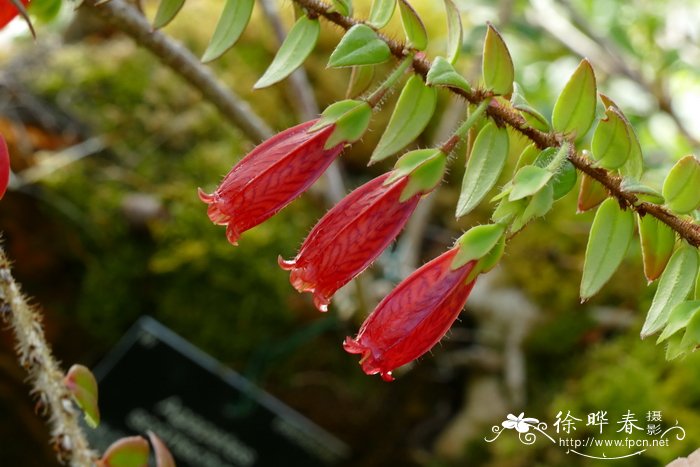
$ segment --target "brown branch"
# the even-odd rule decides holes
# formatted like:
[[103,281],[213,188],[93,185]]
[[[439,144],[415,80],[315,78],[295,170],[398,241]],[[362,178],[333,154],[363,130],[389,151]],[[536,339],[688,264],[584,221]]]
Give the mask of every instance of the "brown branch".
[[40,314],[33,306],[29,305],[11,274],[9,260],[0,246],[0,315],[9,325],[15,335],[17,352],[22,365],[28,373],[28,380],[32,388],[31,392],[37,399],[37,410],[47,415],[53,444],[61,461],[76,467],[93,466],[98,456],[91,450],[79,423],[79,411],[74,407],[71,394],[63,382],[64,374],[54,357],[44,335]]
[[[634,193],[624,191],[621,187],[621,178],[603,169],[593,167],[590,161],[579,153],[572,152],[568,158],[576,168],[602,184],[608,191],[624,207],[628,207],[642,215],[650,214],[670,227],[691,245],[700,248],[700,225],[676,216],[660,205],[640,201]],[[543,132],[528,126],[520,114],[507,104],[493,100],[486,113],[500,126],[509,126],[527,137],[540,148],[560,146],[564,140],[564,136],[555,132]],[[323,17],[346,30],[357,24],[365,24],[361,20],[344,16],[331,10],[331,6],[318,0],[291,0],[314,15]],[[469,91],[449,87],[451,92],[462,97],[474,105],[492,97],[489,93],[479,89]],[[378,32],[379,37],[388,45],[393,55],[399,59],[405,58],[410,51],[403,42],[396,41]],[[413,71],[425,79],[432,62],[418,55],[413,61]]]

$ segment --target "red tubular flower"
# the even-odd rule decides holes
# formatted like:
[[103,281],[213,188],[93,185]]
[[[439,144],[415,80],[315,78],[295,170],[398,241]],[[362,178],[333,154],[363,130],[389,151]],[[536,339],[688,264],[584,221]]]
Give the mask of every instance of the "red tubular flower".
[[241,233],[265,221],[291,202],[316,181],[343,149],[343,141],[327,150],[323,148],[334,129],[333,124],[314,132],[307,131],[318,121],[313,120],[288,129],[263,142],[231,169],[214,193],[207,194],[200,190],[199,195],[201,200],[208,204],[208,216],[214,224],[227,225],[226,234],[229,242],[235,245]]
[[409,180],[408,176],[403,176],[390,183],[385,183],[392,173],[387,173],[359,187],[343,199],[318,222],[304,241],[297,256],[292,261],[285,261],[280,258],[279,263],[282,268],[290,271],[290,282],[300,292],[308,291],[314,293],[314,303],[320,311],[327,311],[330,299],[336,291],[367,268],[397,236],[416,207],[422,193],[418,192],[405,201],[400,201],[401,195]]
[[[9,0],[0,0],[0,29],[7,25],[7,24],[19,14],[19,11],[15,5]],[[22,3],[25,7],[29,2],[29,0],[22,0]]]
[[477,261],[471,261],[452,271],[451,264],[459,248],[453,248],[424,265],[409,276],[384,298],[365,321],[355,339],[347,338],[343,345],[347,352],[362,355],[360,362],[365,373],[370,375],[379,373],[385,381],[393,380],[391,373],[393,369],[413,361],[428,351],[444,336],[458,316],[465,304],[475,281],[465,282]]

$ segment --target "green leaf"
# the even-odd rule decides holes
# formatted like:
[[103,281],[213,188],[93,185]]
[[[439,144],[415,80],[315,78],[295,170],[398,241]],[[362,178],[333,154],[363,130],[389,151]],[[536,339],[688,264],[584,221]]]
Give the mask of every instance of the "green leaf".
[[[571,191],[575,185],[577,178],[577,173],[576,169],[570,161],[564,159],[555,170],[553,177],[549,182],[553,187],[553,202],[560,199]],[[552,147],[544,150],[538,154],[534,164],[539,167],[546,168],[555,160],[560,150],[567,150],[567,148],[558,148]]]
[[491,23],[488,23],[487,31],[484,43],[482,65],[482,73],[485,87],[497,95],[510,96],[513,90],[514,70],[512,59],[507,47],[500,33],[495,29]]
[[425,194],[430,192],[441,182],[444,175],[447,161],[447,155],[440,151],[428,148],[427,153],[433,153],[430,157],[426,157],[423,162],[419,164],[408,173],[409,182],[402,191],[399,201],[403,202],[417,194]]
[[514,108],[520,111],[521,114],[529,126],[542,131],[549,131],[549,125],[544,116],[531,106],[524,96],[522,89],[517,82],[513,82],[513,87],[511,99],[511,103]]
[[458,88],[466,91],[470,91],[471,87],[464,77],[455,70],[452,64],[447,59],[438,56],[434,61],[429,71],[428,70],[426,81],[428,85],[435,86],[442,86]]
[[635,131],[631,124],[617,104],[604,94],[600,93],[600,97],[606,109],[607,108],[613,106],[624,119],[627,132],[631,142],[631,148],[628,159],[623,166],[619,168],[620,174],[624,177],[630,177],[638,181],[642,177],[644,166],[643,154],[642,153],[641,146]]
[[91,371],[86,366],[74,364],[69,370],[63,380],[64,384],[72,394],[77,404],[84,413],[85,419],[89,426],[96,428],[99,424],[100,420],[100,416],[98,404],[98,388],[96,380]]
[[328,63],[328,67],[339,67],[377,64],[388,60],[391,56],[391,52],[387,44],[377,36],[376,32],[372,30],[369,26],[362,24],[357,24],[348,30],[339,43],[331,55]]
[[577,204],[577,212],[582,213],[596,207],[607,198],[607,192],[603,186],[592,178],[585,174],[582,174]]
[[469,159],[467,163],[462,185],[456,213],[457,218],[464,216],[473,210],[493,187],[496,183],[504,167],[508,153],[509,142],[507,131],[503,128],[498,128],[494,123],[488,123],[479,132],[474,142]]
[[346,98],[353,98],[358,96],[365,92],[369,88],[373,81],[375,73],[375,67],[372,65],[368,65],[364,66],[353,66],[352,69],[350,78],[346,92]]
[[594,119],[597,100],[596,94],[597,90],[595,74],[589,62],[584,58],[574,72],[559,96],[554,106],[552,118],[552,123],[555,130],[564,133],[573,133],[578,140],[586,134]]
[[687,324],[686,329],[684,334],[680,345],[680,349],[682,352],[686,352],[692,348],[695,348],[700,342],[700,313],[697,313],[697,307],[696,312],[690,319]]
[[396,0],[373,0],[372,3],[368,20],[368,23],[376,28],[382,28],[388,24],[394,12],[396,4]]
[[166,445],[163,442],[155,433],[151,431],[147,431],[147,434],[151,443],[152,444],[156,459],[156,467],[176,467],[176,465],[173,457]]
[[149,446],[147,441],[143,438],[139,436],[133,436],[120,439],[113,443],[105,452],[98,465],[106,467],[147,467],[149,455]]
[[370,159],[370,165],[388,157],[400,150],[421,134],[428,124],[435,110],[437,101],[437,90],[424,84],[420,77],[413,75],[407,82],[400,95],[389,122]]
[[219,57],[234,45],[241,35],[249,22],[252,13],[255,0],[226,0],[222,13],[218,21],[212,37],[202,58],[203,63],[209,62]]
[[255,83],[254,88],[258,89],[266,87],[276,83],[285,78],[304,62],[315,46],[320,33],[320,25],[318,19],[310,19],[306,16],[302,16],[291,29],[270,65],[261,78]]
[[698,254],[695,248],[684,243],[674,253],[659,280],[658,286],[641,332],[641,337],[644,338],[662,329],[667,323],[671,310],[685,299],[692,290],[698,269]]
[[172,21],[184,4],[184,0],[161,0],[153,22],[154,29],[159,29],[165,26]]
[[674,307],[669,316],[668,321],[657,341],[657,344],[661,343],[681,329],[686,327],[692,316],[700,310],[700,301],[689,301],[687,302],[683,302]]
[[402,23],[409,46],[419,50],[425,50],[428,44],[427,32],[423,23],[417,13],[409,3],[405,0],[398,0]]
[[628,132],[625,118],[622,115],[616,108],[611,106],[605,112],[605,116],[598,124],[594,132],[591,144],[591,150],[593,157],[596,162],[595,166],[605,168],[610,170],[619,168],[625,164],[629,157],[632,150],[632,141]]
[[505,251],[506,236],[502,235],[494,247],[487,253],[479,259],[465,280],[468,283],[474,280],[478,274],[487,272],[493,269],[500,261]]
[[446,55],[447,59],[450,63],[454,64],[458,58],[462,47],[463,31],[460,12],[453,0],[444,0],[446,11],[448,28],[447,29],[447,51]]
[[536,159],[540,156],[541,152],[533,142],[525,147],[519,156],[516,164],[515,171],[526,165],[530,165],[534,164]]
[[609,198],[604,201],[597,210],[591,229],[586,251],[580,295],[583,302],[598,292],[610,278],[623,260],[634,231],[634,216],[631,210],[621,211],[615,199]]
[[664,199],[660,192],[631,178],[624,178],[620,184],[620,189],[623,191],[633,193],[638,196],[641,200],[655,203],[656,204],[664,204]]
[[676,238],[675,233],[671,228],[657,219],[650,215],[637,216],[642,253],[644,273],[648,283],[656,280],[663,272],[673,252]]
[[533,195],[545,186],[553,176],[551,172],[543,168],[532,165],[525,166],[518,170],[513,179],[513,184],[512,189],[509,195],[509,201],[515,201]]
[[521,216],[527,208],[529,204],[529,200],[525,199],[514,201],[510,201],[505,197],[501,199],[499,204],[494,211],[491,218],[494,222],[503,223],[509,223]]
[[60,0],[33,0],[28,6],[27,11],[41,22],[48,22],[53,20],[57,16],[61,9],[62,1]]
[[669,209],[677,213],[684,214],[688,213],[700,207],[700,161],[692,154],[681,159],[673,166],[665,180],[662,190],[663,196]]
[[457,269],[470,261],[481,258],[488,254],[499,242],[503,236],[505,231],[505,226],[501,224],[489,224],[487,225],[481,225],[473,227],[461,236],[455,243],[458,248],[458,252],[453,259],[450,268],[453,270]]
[[353,12],[352,4],[351,0],[332,0],[333,9],[339,13],[344,16],[351,16]]
[[330,124],[334,124],[335,128],[323,147],[329,149],[342,142],[351,143],[361,138],[368,126],[373,111],[367,102],[359,100],[345,100],[336,102],[325,109],[317,123],[308,130],[315,131]]
[[668,341],[665,357],[667,361],[673,360],[683,354],[684,352],[681,346],[682,341],[682,337],[679,335],[673,335]]
[[695,285],[694,294],[694,299],[696,300],[700,300],[700,271],[697,276]]

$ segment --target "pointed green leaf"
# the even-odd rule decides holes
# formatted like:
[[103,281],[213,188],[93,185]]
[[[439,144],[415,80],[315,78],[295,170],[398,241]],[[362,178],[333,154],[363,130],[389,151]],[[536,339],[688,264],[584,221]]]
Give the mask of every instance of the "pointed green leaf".
[[446,11],[448,27],[447,31],[447,51],[446,55],[447,59],[450,63],[454,64],[459,56],[462,47],[463,31],[460,12],[453,0],[444,0]]
[[690,319],[687,324],[686,329],[684,334],[680,345],[680,349],[682,352],[686,352],[697,347],[700,343],[700,313],[696,312]]
[[266,87],[276,83],[285,78],[304,62],[315,46],[320,33],[320,25],[318,19],[310,19],[306,16],[302,16],[294,25],[287,36],[270,65],[261,78],[255,83],[254,88],[258,89]]
[[515,201],[516,202],[524,202],[527,206],[517,214],[511,224],[509,229],[512,235],[521,229],[529,222],[537,217],[544,216],[551,209],[554,199],[553,193],[554,193],[553,185],[548,183],[531,197]]
[[147,434],[151,443],[152,444],[156,459],[156,467],[176,467],[175,461],[171,453],[167,447],[159,437],[152,431],[148,431]]
[[675,335],[670,337],[667,345],[665,357],[668,362],[682,355],[684,352],[681,345],[682,341],[682,337],[679,333]]
[[533,195],[543,188],[552,177],[554,175],[546,169],[532,165],[520,168],[513,178],[513,186],[509,196],[509,201],[515,201]]
[[638,215],[638,227],[642,252],[644,272],[648,282],[654,281],[661,275],[667,264],[673,252],[675,244],[675,232],[669,227],[649,214],[642,217]]
[[394,12],[396,4],[396,0],[373,0],[372,3],[368,20],[368,23],[378,29],[382,28],[388,24]]
[[500,224],[488,224],[473,227],[465,233],[456,241],[455,245],[459,247],[458,252],[453,259],[450,267],[452,270],[457,269],[472,260],[479,259],[488,254],[499,242],[503,236],[505,231],[505,226]]
[[328,63],[328,67],[340,67],[360,65],[368,65],[380,63],[388,60],[391,56],[391,52],[387,44],[377,36],[376,32],[372,30],[369,26],[362,24],[357,24],[348,30],[339,43],[331,55]]
[[464,77],[457,72],[449,61],[442,57],[437,57],[428,72],[426,81],[428,85],[435,86],[442,86],[453,87],[465,90],[466,91],[470,91],[471,87]]
[[346,98],[353,98],[358,96],[365,92],[369,88],[373,81],[375,73],[375,67],[372,65],[368,65],[364,66],[353,66],[352,69],[350,78],[346,92]]
[[505,197],[501,199],[499,204],[494,211],[491,218],[494,222],[503,223],[509,223],[521,216],[527,208],[529,204],[529,199],[523,199],[515,201],[510,201]]
[[700,207],[700,161],[694,155],[689,155],[679,160],[672,168],[665,180],[662,191],[667,206],[673,211],[682,214],[688,213]]
[[509,51],[500,33],[495,29],[491,23],[488,23],[487,31],[484,43],[482,65],[482,73],[485,86],[497,95],[509,96],[513,91],[514,69],[512,59]]
[[234,45],[245,29],[251,17],[255,0],[226,0],[222,13],[218,21],[212,37],[202,58],[203,63],[209,62],[219,57]]
[[526,165],[532,165],[541,153],[538,147],[533,143],[532,143],[525,147],[519,156],[518,160],[516,164],[515,171]]
[[664,204],[664,197],[656,190],[646,185],[631,178],[624,178],[620,184],[620,189],[623,191],[633,193],[638,196],[641,200],[651,202],[657,204]]
[[660,278],[658,286],[641,332],[641,337],[644,338],[655,333],[664,327],[673,308],[685,300],[693,287],[698,269],[698,254],[695,248],[687,244],[683,243],[672,256]]
[[511,103],[515,109],[519,110],[528,125],[542,131],[549,131],[549,124],[543,115],[531,106],[525,97],[521,88],[517,82],[513,82],[513,87],[511,99]]
[[507,131],[502,128],[498,128],[494,123],[488,123],[479,132],[474,142],[469,159],[467,163],[462,185],[456,213],[457,218],[461,217],[472,211],[486,195],[496,183],[504,167],[508,153],[509,142]]
[[582,300],[586,300],[598,292],[610,278],[623,260],[634,231],[634,216],[631,210],[621,211],[616,200],[609,198],[604,201],[597,210],[591,229],[586,251],[580,294]]
[[501,235],[500,239],[492,249],[478,260],[476,264],[465,280],[466,283],[473,281],[479,274],[488,272],[494,268],[500,261],[505,251],[506,237],[505,235]]
[[601,93],[600,96],[605,108],[611,107],[611,106],[618,110],[620,115],[624,118],[625,123],[628,134],[631,141],[631,148],[629,156],[624,165],[619,169],[620,173],[623,177],[630,177],[638,181],[642,177],[644,166],[643,156],[640,143],[634,129],[628,119],[614,101],[605,95]]
[[607,192],[603,186],[592,178],[585,174],[582,174],[577,206],[577,212],[581,213],[587,211],[596,207],[607,198]]
[[184,0],[161,0],[153,23],[154,29],[160,29],[173,20],[184,4]]
[[95,428],[99,425],[100,417],[98,402],[98,388],[96,380],[91,371],[86,366],[74,364],[69,370],[64,378],[64,384],[71,392],[77,404],[84,413],[85,419],[89,426]]
[[623,166],[628,159],[632,150],[632,141],[627,129],[626,120],[616,108],[611,106],[605,112],[605,116],[598,124],[594,132],[591,144],[591,152],[597,166],[612,170]]
[[367,103],[363,101],[353,101],[357,104],[345,112],[341,115],[335,118],[335,128],[326,141],[324,148],[329,149],[340,143],[353,143],[362,137],[369,126],[369,122],[372,117],[372,107]]
[[427,32],[423,23],[414,8],[405,0],[398,0],[402,23],[409,46],[419,50],[425,50],[428,44]]
[[686,327],[692,316],[700,310],[700,301],[689,301],[687,302],[683,302],[674,307],[669,316],[668,321],[657,341],[657,344],[661,343],[681,329]]
[[431,149],[427,151],[435,152],[432,156],[427,158],[413,169],[408,175],[409,181],[405,188],[402,190],[399,201],[404,202],[419,193],[424,194],[431,192],[441,181],[444,175],[447,161],[447,155],[440,151]]
[[[553,202],[560,199],[571,191],[575,185],[577,178],[577,171],[571,162],[565,159],[559,165],[555,170],[553,177],[549,182],[553,188]],[[539,167],[546,168],[555,161],[560,150],[566,151],[568,148],[556,148],[555,147],[545,149],[537,155],[534,165]]]
[[139,436],[133,436],[118,440],[108,447],[98,465],[106,467],[148,467],[149,449],[148,442],[143,438]]
[[557,99],[553,110],[552,123],[555,130],[564,133],[573,133],[577,139],[582,138],[590,127],[595,117],[595,111],[597,100],[597,90],[595,74],[589,62],[584,58],[574,72]]
[[400,95],[389,122],[370,159],[370,164],[383,160],[400,150],[420,135],[428,124],[435,110],[437,101],[437,90],[424,84],[420,77],[413,75],[407,82]]
[[333,10],[334,10],[344,16],[352,16],[353,11],[352,4],[351,0],[332,0]]

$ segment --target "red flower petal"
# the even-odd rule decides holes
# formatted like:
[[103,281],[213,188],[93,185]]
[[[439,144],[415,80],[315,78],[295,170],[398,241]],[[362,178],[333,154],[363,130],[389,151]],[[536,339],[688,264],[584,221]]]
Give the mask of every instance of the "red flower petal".
[[343,149],[343,142],[330,149],[324,149],[324,145],[334,128],[332,125],[310,134],[307,130],[317,122],[314,120],[295,126],[280,133],[260,144],[237,164],[231,170],[214,193],[208,194],[199,191],[200,199],[209,205],[208,216],[214,223],[227,226],[226,234],[229,241],[235,245],[241,233],[265,221],[291,202],[316,181]]
[[409,276],[381,301],[363,324],[355,339],[347,338],[344,343],[346,352],[362,354],[361,362],[363,370],[369,375],[379,373],[385,381],[393,380],[391,374],[392,370],[416,359],[428,351],[444,336],[458,316],[464,306],[475,281],[466,284],[465,280],[475,265],[474,260],[455,270],[450,269],[451,262],[458,251],[455,247],[421,267]]
[[290,261],[279,260],[279,265],[286,270],[291,270],[290,281],[299,292],[314,292],[314,302],[319,311],[327,311],[327,306],[333,294],[368,267],[396,237],[402,229],[418,203],[420,195],[416,195],[404,202],[399,201],[401,193],[409,180],[403,177],[388,185],[383,184],[391,174],[387,173],[366,183],[349,194],[327,213],[314,227],[303,243],[295,259]]
[[[13,19],[18,16],[19,12],[16,6],[9,0],[0,0],[0,29],[4,27]],[[29,0],[22,0],[23,5],[27,5],[29,2]]]

